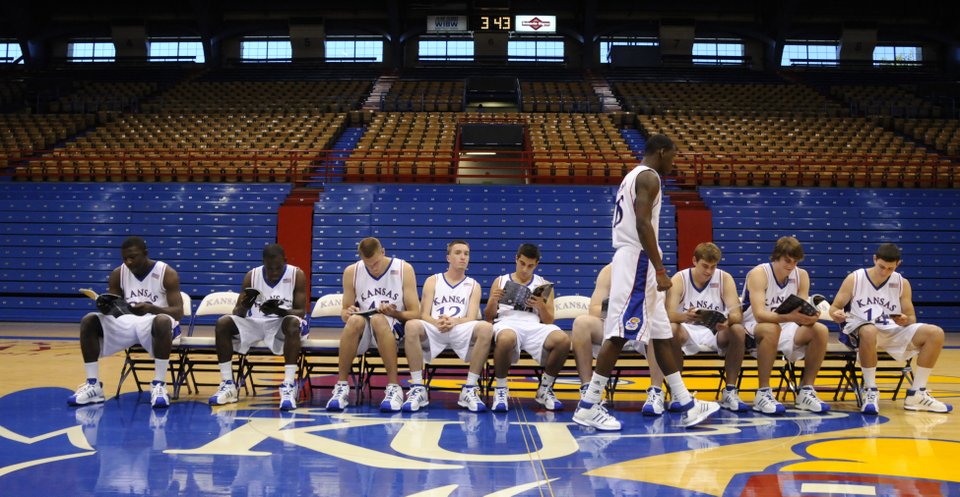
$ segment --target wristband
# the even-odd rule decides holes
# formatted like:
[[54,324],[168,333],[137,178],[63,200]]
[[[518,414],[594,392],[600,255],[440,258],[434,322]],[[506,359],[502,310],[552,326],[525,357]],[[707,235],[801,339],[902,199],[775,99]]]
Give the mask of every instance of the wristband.
[[667,274],[667,270],[665,268],[661,268],[661,269],[655,271],[656,275],[665,275]]

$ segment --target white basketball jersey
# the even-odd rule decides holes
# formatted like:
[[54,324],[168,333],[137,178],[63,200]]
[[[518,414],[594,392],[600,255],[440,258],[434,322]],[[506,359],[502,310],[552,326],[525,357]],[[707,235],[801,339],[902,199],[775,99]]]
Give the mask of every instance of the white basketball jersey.
[[453,318],[458,318],[467,317],[471,296],[477,283],[472,277],[466,277],[455,285],[451,285],[445,278],[443,273],[437,273],[435,277],[436,282],[431,314],[433,318],[438,318],[443,315]]
[[[645,171],[650,171],[660,179],[656,171],[646,166],[641,165],[634,168],[622,181],[617,193],[612,228],[612,239],[614,248],[629,247],[641,248],[640,238],[636,226],[636,214],[634,208],[636,197],[636,182],[637,176]],[[662,194],[659,190],[653,203],[651,221],[657,241],[659,241],[659,219],[661,207]]]
[[166,291],[163,284],[163,280],[167,264],[161,261],[155,261],[154,267],[150,270],[142,280],[133,274],[125,265],[121,265],[120,284],[124,299],[130,304],[141,303],[151,303],[160,307],[168,307]]
[[396,258],[392,258],[385,272],[378,278],[371,275],[362,261],[358,261],[355,265],[354,287],[357,299],[356,305],[362,310],[368,310],[377,308],[382,304],[394,304],[399,311],[405,310],[403,299],[403,260]]
[[729,311],[726,307],[723,297],[723,271],[718,269],[716,270],[703,288],[698,288],[694,282],[691,267],[680,272],[684,283],[683,288],[683,293],[680,300],[679,307],[676,311],[683,312],[689,309],[707,309],[717,311],[727,315]]
[[[514,306],[500,304],[498,307],[498,313],[495,321],[499,321],[508,319],[515,320],[521,320],[535,322],[540,322],[539,310],[531,308],[526,308],[522,310],[515,309]],[[532,291],[539,286],[547,282],[541,275],[534,274],[532,280],[525,285]],[[507,281],[511,281],[511,274],[507,274],[499,277],[499,285],[501,289],[505,287]],[[521,281],[517,283],[523,284]]]
[[856,318],[868,322],[873,322],[879,329],[894,328],[899,326],[888,317],[892,314],[902,313],[900,302],[903,284],[902,277],[898,272],[893,272],[889,278],[878,286],[874,286],[865,268],[855,272],[855,281],[852,297],[847,307],[846,312]]
[[[280,307],[286,310],[292,309],[293,305],[293,299],[298,268],[288,263],[279,281],[272,286],[266,280],[263,266],[252,269],[251,280],[251,286],[259,291],[261,295],[257,303],[249,310],[248,317],[267,317],[260,309],[260,304],[264,301],[273,299],[281,302]],[[268,315],[271,317],[277,317],[274,315]]]
[[[788,276],[786,280],[782,286],[777,280],[774,274],[772,263],[765,263],[758,265],[765,271],[767,278],[767,285],[765,299],[765,306],[767,310],[773,311],[792,294],[797,294],[799,286],[799,268],[795,268]],[[745,283],[742,296],[743,308],[743,323],[756,322],[750,303],[750,298],[749,291]]]

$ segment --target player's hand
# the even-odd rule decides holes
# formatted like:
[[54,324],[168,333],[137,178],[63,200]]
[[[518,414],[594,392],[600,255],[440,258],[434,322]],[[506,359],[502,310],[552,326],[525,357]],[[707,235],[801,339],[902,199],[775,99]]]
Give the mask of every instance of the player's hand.
[[685,311],[686,319],[685,317],[686,322],[699,322],[700,318],[696,311],[696,308],[690,308]]
[[837,323],[842,323],[846,321],[846,313],[841,309],[831,309],[829,313],[832,320]]
[[356,305],[352,305],[347,308],[341,311],[341,317],[344,322],[347,322],[353,314],[360,311],[360,308]]
[[437,320],[437,326],[438,330],[444,333],[449,332],[454,326],[452,319],[448,316],[442,314]]
[[269,315],[281,315],[282,310],[280,307],[280,302],[276,300],[271,299],[266,301],[262,303],[260,307],[260,311],[264,314]]
[[380,304],[377,311],[386,316],[397,318],[399,313],[396,306],[393,304]]
[[728,320],[727,320],[717,323],[716,328],[717,332],[724,331],[728,329],[729,327]]
[[528,307],[536,309],[542,313],[545,308],[545,303],[546,301],[544,297],[532,296],[527,299],[526,304],[527,308]]
[[904,327],[909,324],[909,318],[903,314],[890,316],[891,320],[895,322],[899,326]]
[[151,311],[155,306],[152,304],[145,302],[138,303],[130,304],[130,309],[132,314],[136,315],[141,316],[151,313],[155,313]]
[[671,278],[668,274],[664,273],[656,273],[657,291],[666,291],[672,287],[672,282]]
[[810,316],[802,313],[799,309],[795,309],[795,310],[788,314],[790,321],[798,324],[802,326],[807,326],[815,324],[818,320],[818,316]]
[[494,303],[498,303],[503,293],[503,289],[498,287],[493,289],[492,289],[489,297],[488,302]]

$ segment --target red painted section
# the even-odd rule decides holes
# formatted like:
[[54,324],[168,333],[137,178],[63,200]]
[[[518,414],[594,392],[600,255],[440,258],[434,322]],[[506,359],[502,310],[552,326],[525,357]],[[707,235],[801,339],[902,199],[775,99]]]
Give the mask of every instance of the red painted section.
[[710,210],[702,206],[694,206],[676,205],[678,248],[678,270],[693,266],[692,262],[694,250],[698,244],[712,241],[712,214]]
[[312,233],[313,203],[308,203],[301,205],[282,205],[279,209],[277,231],[277,242],[283,246],[289,263],[299,267],[303,270],[307,278],[307,295],[310,296],[310,290],[312,259]]

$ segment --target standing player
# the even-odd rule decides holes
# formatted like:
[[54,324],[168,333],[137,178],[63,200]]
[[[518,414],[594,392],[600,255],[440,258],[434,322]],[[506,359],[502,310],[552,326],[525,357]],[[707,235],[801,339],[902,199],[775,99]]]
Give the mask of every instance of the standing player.
[[412,385],[402,409],[413,413],[429,403],[428,393],[423,381],[424,353],[428,354],[429,361],[435,358],[446,348],[451,348],[460,359],[470,364],[467,380],[462,389],[458,404],[473,412],[486,411],[486,406],[480,398],[478,383],[482,369],[489,354],[493,331],[490,323],[479,319],[482,288],[475,280],[465,274],[470,258],[470,247],[465,241],[455,240],[447,245],[448,271],[428,277],[424,284],[421,302],[421,318],[407,321],[405,327],[405,352],[409,365]]
[[343,274],[343,295],[341,317],[345,324],[341,337],[339,349],[338,381],[326,406],[327,410],[339,411],[348,406],[349,386],[347,381],[355,356],[365,353],[374,342],[387,372],[388,383],[380,409],[385,412],[400,412],[403,402],[403,392],[398,382],[397,365],[397,339],[403,332],[403,322],[419,317],[420,313],[415,274],[411,264],[397,258],[388,258],[379,240],[370,236],[359,243],[358,250],[361,260],[347,267]]
[[[720,407],[737,412],[750,408],[741,401],[736,387],[744,354],[745,331],[741,323],[742,315],[734,279],[730,274],[717,268],[722,253],[715,244],[707,242],[700,244],[695,248],[692,267],[681,271],[672,276],[672,287],[667,291],[666,300],[667,313],[671,323],[674,340],[674,359],[682,372],[684,354],[695,355],[703,348],[715,351],[725,358],[724,376],[727,384],[721,396]],[[658,367],[652,345],[647,343],[647,352],[651,373],[651,386],[642,412],[647,415],[661,415],[664,406],[662,389],[663,374]],[[715,330],[699,323],[701,318],[696,312],[700,309],[720,312],[728,318],[724,321],[716,324]]]
[[684,384],[672,355],[671,346],[672,333],[664,304],[665,292],[672,284],[662,261],[662,253],[658,244],[659,218],[662,197],[660,175],[671,173],[677,149],[667,136],[656,134],[647,140],[643,162],[625,177],[618,189],[612,228],[614,253],[609,309],[604,329],[605,340],[598,355],[596,367],[587,390],[582,396],[573,418],[576,423],[602,430],[620,430],[622,424],[608,413],[600,402],[603,389],[624,345],[628,340],[642,338],[647,335],[653,340],[657,360],[666,375],[666,380],[684,412],[682,423],[686,427],[697,424],[719,409],[718,403],[700,401],[692,397]]
[[[306,310],[306,277],[302,270],[295,266],[287,264],[283,247],[278,244],[269,244],[263,250],[262,257],[263,265],[248,271],[243,280],[242,289],[231,315],[225,315],[218,319],[215,328],[216,346],[222,382],[216,394],[208,399],[211,406],[237,402],[238,396],[237,388],[232,379],[232,356],[234,351],[245,354],[253,344],[262,341],[275,355],[284,355],[284,379],[280,386],[280,410],[292,410],[296,408],[296,375],[300,353],[302,335],[308,331],[304,318]],[[257,292],[249,292],[250,287]]]
[[81,405],[103,402],[105,398],[99,375],[99,357],[110,355],[139,343],[155,359],[155,375],[151,388],[151,406],[157,409],[170,406],[165,381],[173,339],[180,334],[179,321],[184,315],[178,273],[164,262],[150,260],[144,239],[134,236],[126,239],[121,246],[123,264],[112,271],[108,280],[108,292],[122,297],[129,305],[130,314],[115,316],[97,300],[101,312],[89,313],[82,319],[80,329],[80,343],[87,379],[68,400],[69,405]]
[[495,344],[494,356],[495,374],[495,391],[492,412],[507,412],[509,395],[507,377],[510,366],[519,360],[521,349],[527,351],[536,362],[544,367],[535,401],[548,410],[561,410],[562,405],[553,392],[553,385],[570,351],[570,338],[554,323],[554,293],[552,288],[540,296],[533,294],[525,301],[514,305],[500,304],[508,281],[524,286],[532,291],[548,282],[539,275],[533,274],[541,258],[539,247],[525,242],[520,246],[516,255],[516,272],[498,277],[493,283],[484,314],[485,319],[492,322]]
[[758,380],[759,386],[752,410],[768,414],[782,414],[786,409],[773,395],[769,382],[772,369],[778,351],[783,353],[785,360],[792,362],[804,359],[804,369],[801,381],[802,387],[796,398],[796,408],[821,413],[829,411],[829,405],[820,401],[814,388],[814,383],[825,355],[828,335],[827,327],[818,321],[818,315],[810,316],[802,313],[799,308],[785,314],[779,314],[773,311],[793,293],[805,301],[808,297],[810,282],[807,271],[797,266],[804,257],[803,247],[795,237],[784,236],[777,240],[770,258],[771,262],[758,265],[748,273],[742,299],[744,310],[743,323],[747,333],[755,338],[757,345]]
[[918,323],[912,299],[912,289],[909,281],[896,271],[902,261],[900,248],[890,242],[879,246],[873,258],[874,266],[851,273],[845,278],[830,309],[831,318],[843,325],[843,334],[858,335],[859,347],[858,357],[861,364],[864,390],[861,411],[865,414],[879,414],[879,394],[876,381],[877,348],[882,346],[895,360],[904,361],[918,354],[912,385],[904,400],[904,409],[913,411],[950,412],[953,406],[937,400],[926,390],[926,383],[944,345],[944,330],[938,326]]

